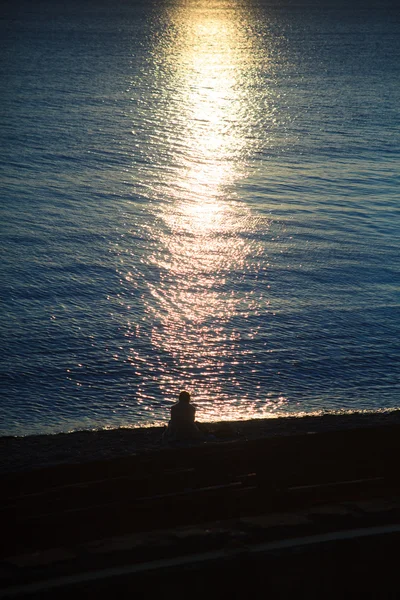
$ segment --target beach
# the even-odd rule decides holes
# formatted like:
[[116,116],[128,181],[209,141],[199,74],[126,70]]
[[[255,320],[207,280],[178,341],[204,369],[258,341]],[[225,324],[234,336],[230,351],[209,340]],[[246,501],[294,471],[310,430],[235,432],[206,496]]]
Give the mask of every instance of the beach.
[[[400,65],[399,11],[390,0],[361,3],[303,0],[151,0],[67,2],[19,0],[7,3],[0,24],[3,53],[2,105],[5,125],[0,132],[3,194],[1,350],[0,500],[0,597],[63,598],[73,595],[131,597],[145,589],[148,595],[186,596],[194,587],[204,600],[219,581],[219,598],[259,596],[261,588],[275,597],[344,597],[343,585],[351,584],[353,596],[391,597],[395,587],[400,529],[400,486],[398,462],[400,446],[399,361],[398,232]],[[205,436],[202,440],[169,444],[162,434],[181,389],[189,391]]]
[[[168,447],[161,440],[164,429],[160,427],[149,427],[145,428],[126,428],[98,431],[79,431],[65,434],[18,437],[0,437],[0,473],[6,473],[39,469],[52,466],[84,463],[159,451]],[[229,422],[206,423],[207,430],[216,439],[198,445],[216,445],[223,443],[297,434],[320,433],[337,430],[400,424],[400,410],[376,413],[347,413],[335,415],[292,417]]]
[[[75,587],[93,593],[118,591],[125,598],[139,585],[176,589],[176,570],[184,565],[186,574],[177,587],[181,590],[193,578],[227,590],[249,590],[267,574],[271,582],[271,591],[291,594],[295,588],[306,590],[309,584],[304,570],[311,559],[320,569],[314,580],[325,586],[332,576],[331,560],[337,563],[336,594],[346,579],[353,591],[372,588],[387,593],[394,580],[394,570],[384,573],[396,552],[400,530],[400,492],[398,470],[400,443],[400,413],[392,413],[325,416],[209,424],[214,437],[211,442],[170,446],[162,444],[162,428],[137,429],[1,439],[3,493],[1,511],[3,539],[0,598],[12,594],[33,597],[51,597],[55,587],[62,597],[69,597]],[[368,563],[374,570],[372,581],[356,581]],[[294,571],[282,589],[285,565],[291,563]],[[231,573],[229,581],[216,578],[216,573]]]

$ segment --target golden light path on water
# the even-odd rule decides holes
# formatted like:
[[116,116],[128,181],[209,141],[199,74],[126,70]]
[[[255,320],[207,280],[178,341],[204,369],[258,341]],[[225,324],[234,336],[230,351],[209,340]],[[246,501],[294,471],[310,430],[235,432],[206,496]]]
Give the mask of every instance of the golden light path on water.
[[163,102],[156,115],[159,144],[163,144],[161,176],[148,182],[154,197],[168,199],[156,205],[160,237],[156,247],[148,259],[160,274],[159,279],[148,283],[150,293],[146,302],[146,311],[152,323],[151,342],[155,355],[169,358],[163,364],[159,384],[165,398],[173,399],[182,386],[192,392],[203,419],[250,418],[257,407],[248,391],[234,398],[222,390],[221,381],[229,378],[231,389],[241,385],[234,368],[239,360],[246,366],[246,350],[240,347],[241,338],[256,336],[259,326],[250,326],[244,331],[226,323],[237,315],[257,314],[260,310],[268,310],[268,298],[258,296],[243,283],[246,274],[259,269],[262,251],[255,237],[246,236],[246,232],[268,227],[267,219],[256,214],[235,199],[235,187],[246,174],[248,157],[256,150],[256,139],[250,134],[257,126],[259,109],[252,95],[255,50],[239,12],[227,4],[204,2],[178,4],[169,15],[169,29],[172,33],[156,47],[154,60],[163,74]]

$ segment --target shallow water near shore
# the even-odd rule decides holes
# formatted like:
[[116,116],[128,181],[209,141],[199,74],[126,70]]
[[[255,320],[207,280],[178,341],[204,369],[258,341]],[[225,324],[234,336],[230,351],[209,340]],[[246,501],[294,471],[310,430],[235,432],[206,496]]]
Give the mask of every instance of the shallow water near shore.
[[182,387],[191,390],[200,420],[210,422],[399,408],[400,396],[398,209],[400,153],[400,14],[390,1],[346,2],[321,1],[202,0],[27,2],[7,2],[0,24],[3,80],[1,102],[5,116],[0,138],[0,164],[3,187],[1,248],[3,301],[0,323],[2,337],[0,375],[1,412],[0,437],[156,425],[166,423],[170,407]]

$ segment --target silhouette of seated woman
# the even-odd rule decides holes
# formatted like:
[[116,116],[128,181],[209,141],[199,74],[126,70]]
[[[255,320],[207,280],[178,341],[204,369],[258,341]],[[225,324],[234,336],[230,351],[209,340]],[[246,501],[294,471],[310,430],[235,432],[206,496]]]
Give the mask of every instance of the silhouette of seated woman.
[[168,425],[166,436],[168,441],[186,441],[203,439],[205,437],[195,422],[195,417],[196,409],[194,405],[190,403],[190,394],[186,391],[181,391],[179,397],[179,401],[171,407],[171,418]]

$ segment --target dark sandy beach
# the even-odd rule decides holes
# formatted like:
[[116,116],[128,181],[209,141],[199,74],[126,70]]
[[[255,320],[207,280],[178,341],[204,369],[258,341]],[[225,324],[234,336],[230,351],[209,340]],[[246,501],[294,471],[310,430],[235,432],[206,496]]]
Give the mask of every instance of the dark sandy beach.
[[[143,453],[154,452],[169,448],[161,441],[163,430],[161,427],[127,428],[97,431],[81,431],[51,435],[41,435],[21,437],[0,437],[0,473],[27,471],[58,465],[77,464],[130,456]],[[201,447],[205,445],[216,446],[220,443],[234,442],[300,434],[320,433],[385,425],[400,425],[400,411],[374,413],[351,413],[316,416],[288,417],[232,422],[219,422],[205,424],[214,439],[194,445]]]
[[[373,590],[376,597],[388,597],[396,578],[394,566],[400,535],[400,486],[398,468],[400,445],[400,411],[386,413],[325,416],[208,424],[214,440],[185,446],[164,446],[161,440],[162,428],[133,429],[0,439],[2,474],[0,592],[40,598],[49,597],[69,598],[76,588],[87,594],[108,595],[118,590],[118,597],[130,597],[139,584],[151,589],[177,590],[176,571],[184,563],[186,576],[179,579],[181,593],[194,578],[201,587],[217,584],[224,593],[256,591],[267,575],[273,593],[286,597],[300,591],[308,594],[310,583],[306,570],[312,563],[319,573],[313,572],[314,586],[325,586],[322,597],[336,597],[345,583],[354,593]],[[365,578],[365,569],[374,574],[371,580]],[[290,577],[285,573],[290,563]]]

